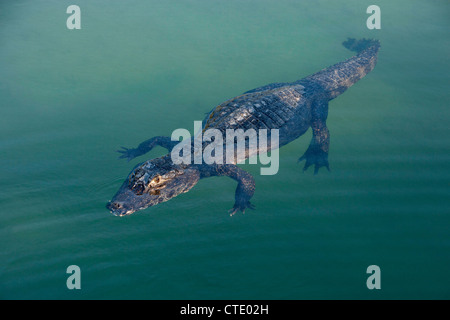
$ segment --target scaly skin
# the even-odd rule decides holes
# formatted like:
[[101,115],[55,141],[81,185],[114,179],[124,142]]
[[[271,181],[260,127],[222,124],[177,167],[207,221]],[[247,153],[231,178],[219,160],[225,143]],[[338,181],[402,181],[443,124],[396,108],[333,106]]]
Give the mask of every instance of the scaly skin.
[[[315,175],[322,166],[329,170],[328,158],[330,135],[326,123],[328,112],[328,102],[338,96],[372,70],[376,64],[378,51],[380,46],[378,41],[362,39],[358,41],[351,39],[343,43],[348,49],[359,52],[355,56],[300,80],[289,83],[275,83],[254,89],[221,104],[208,113],[203,123],[203,131],[210,129],[217,129],[225,136],[225,129],[255,129],[258,135],[260,129],[279,129],[279,145],[268,147],[280,147],[300,137],[311,127],[313,135],[309,147],[299,161],[306,160],[304,171],[313,165]],[[255,182],[251,175],[236,165],[236,156],[232,164],[173,164],[170,153],[165,156],[147,161],[135,167],[107,207],[113,214],[123,216],[168,200],[179,194],[189,191],[200,179],[215,176],[228,176],[238,182],[235,197],[235,204],[230,211],[232,215],[239,210],[244,212],[246,208],[254,208],[250,202],[255,190]],[[117,150],[122,154],[120,158],[132,159],[148,152],[158,145],[170,151],[180,142],[172,140],[168,137],[158,136],[142,142],[136,149]],[[259,154],[259,147],[250,147],[247,144],[245,158]],[[194,143],[191,139],[191,150],[194,151]],[[208,143],[204,142],[202,146],[206,147]]]

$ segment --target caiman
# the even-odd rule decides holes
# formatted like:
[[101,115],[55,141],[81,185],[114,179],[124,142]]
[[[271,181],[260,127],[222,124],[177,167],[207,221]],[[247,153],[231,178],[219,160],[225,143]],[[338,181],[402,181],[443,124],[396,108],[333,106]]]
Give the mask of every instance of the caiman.
[[[227,129],[256,129],[278,129],[279,143],[275,146],[270,145],[264,153],[274,147],[278,148],[297,139],[312,127],[312,140],[306,151],[299,161],[306,160],[304,171],[313,165],[316,174],[321,166],[329,169],[328,156],[330,140],[330,135],[326,124],[329,101],[337,97],[372,70],[376,64],[380,44],[378,40],[368,39],[349,39],[342,44],[356,53],[353,57],[324,69],[303,79],[291,82],[269,84],[246,92],[221,104],[208,113],[204,121],[203,130],[213,128],[223,132]],[[137,148],[131,149],[123,148],[121,157],[130,160],[148,152],[157,145],[169,149],[167,155],[138,164],[130,173],[107,207],[114,215],[123,216],[168,200],[193,188],[200,179],[215,176],[227,176],[237,181],[238,185],[235,194],[235,204],[230,211],[231,215],[238,211],[244,212],[246,208],[254,208],[250,202],[255,190],[255,183],[252,175],[233,163],[194,164],[188,163],[174,164],[170,152],[180,141],[172,141],[170,137],[157,136],[143,142]],[[260,151],[257,147],[252,150],[246,150],[247,157]],[[190,142],[194,146],[194,137]],[[204,148],[208,143],[202,143]]]

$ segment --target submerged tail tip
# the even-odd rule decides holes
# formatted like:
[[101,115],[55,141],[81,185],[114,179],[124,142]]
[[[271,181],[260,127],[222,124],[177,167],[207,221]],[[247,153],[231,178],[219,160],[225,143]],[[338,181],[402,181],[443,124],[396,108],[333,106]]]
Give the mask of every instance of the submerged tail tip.
[[359,53],[371,47],[375,47],[376,50],[380,47],[380,41],[375,39],[365,39],[365,38],[358,40],[354,38],[348,38],[347,40],[342,43],[344,47],[352,51]]

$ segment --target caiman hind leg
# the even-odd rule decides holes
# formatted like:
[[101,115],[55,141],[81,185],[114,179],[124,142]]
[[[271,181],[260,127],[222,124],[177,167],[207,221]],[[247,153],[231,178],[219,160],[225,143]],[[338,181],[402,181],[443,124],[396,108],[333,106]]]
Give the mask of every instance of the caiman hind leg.
[[173,147],[179,143],[179,141],[172,141],[170,137],[156,136],[141,143],[137,148],[133,149],[122,147],[123,150],[118,150],[116,151],[123,154],[118,158],[124,158],[129,161],[150,151],[156,146],[160,146],[167,149],[170,152],[173,148]]
[[317,103],[313,105],[312,114],[311,127],[313,132],[313,136],[310,144],[303,156],[299,158],[298,162],[306,160],[306,162],[303,171],[306,171],[311,165],[315,165],[314,174],[318,173],[320,167],[326,167],[329,171],[328,152],[329,152],[330,136],[329,131],[326,125],[326,120],[328,113],[328,102],[323,103]]
[[233,179],[238,182],[238,185],[235,192],[235,203],[232,209],[229,210],[230,215],[233,216],[237,211],[241,211],[245,213],[246,208],[254,209],[255,207],[250,202],[255,190],[255,182],[253,176],[244,170],[235,165],[231,164],[223,164],[221,165],[216,165],[206,166],[209,168],[204,172],[202,173],[202,177],[219,176],[227,176]]

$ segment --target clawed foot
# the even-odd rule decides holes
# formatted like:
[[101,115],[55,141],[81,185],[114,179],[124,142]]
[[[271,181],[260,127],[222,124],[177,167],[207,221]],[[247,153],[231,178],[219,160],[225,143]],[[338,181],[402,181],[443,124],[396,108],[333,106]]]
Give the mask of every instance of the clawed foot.
[[255,208],[255,206],[248,201],[245,203],[243,202],[239,204],[237,202],[233,207],[233,208],[228,211],[230,214],[230,216],[232,216],[238,211],[242,211],[243,215],[245,212],[246,208],[248,208],[254,210]]
[[315,165],[314,174],[318,173],[320,167],[325,167],[330,171],[328,160],[328,153],[319,148],[311,148],[310,146],[303,156],[298,159],[298,163],[304,160],[306,160],[305,167],[304,165],[303,171],[306,171],[311,165]]
[[120,159],[122,158],[127,159],[128,162],[136,157],[140,155],[140,153],[138,149],[129,149],[125,147],[120,147],[124,150],[118,150],[116,151],[123,154],[118,158]]

